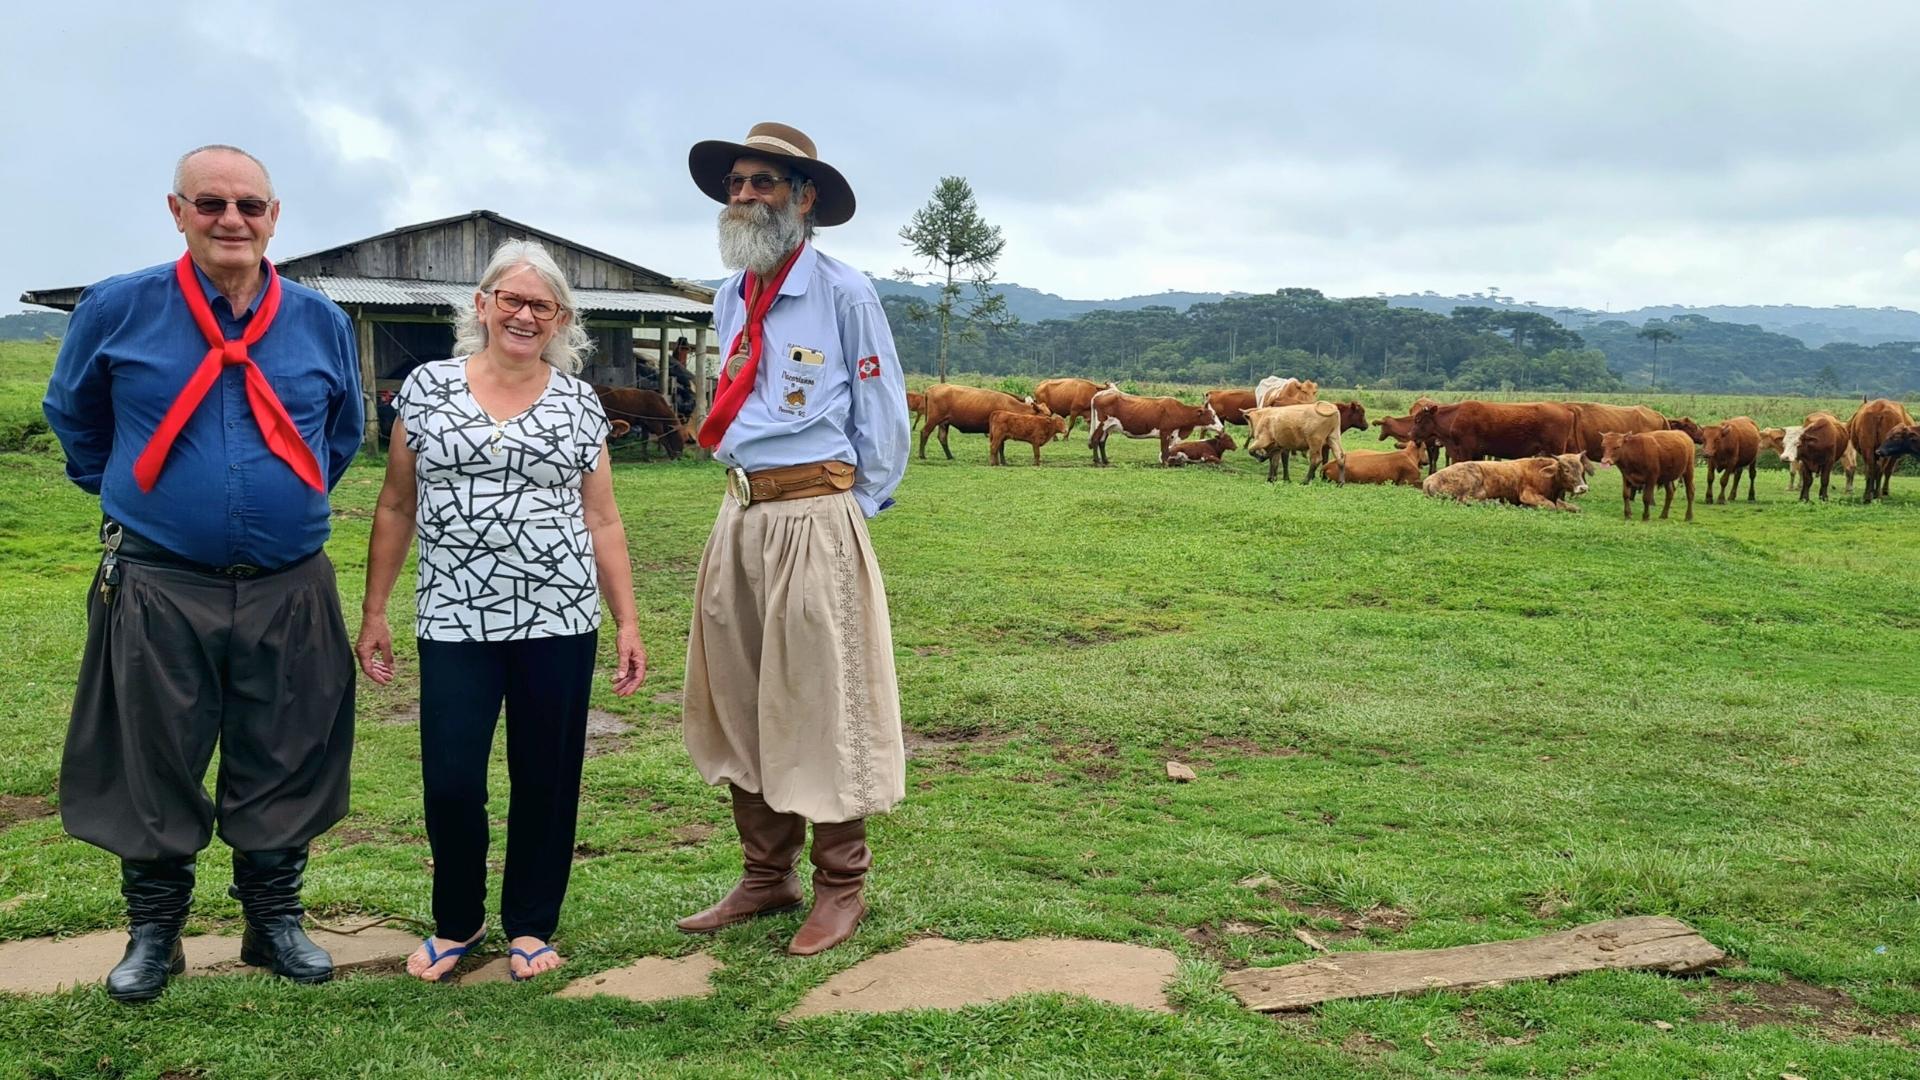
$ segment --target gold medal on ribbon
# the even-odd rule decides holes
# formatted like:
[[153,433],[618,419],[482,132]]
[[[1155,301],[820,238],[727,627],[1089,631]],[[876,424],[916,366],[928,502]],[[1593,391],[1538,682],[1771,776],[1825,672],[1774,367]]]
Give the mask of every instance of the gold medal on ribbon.
[[730,379],[738,377],[743,366],[748,359],[748,355],[744,350],[734,354],[729,360],[727,366],[727,374]]

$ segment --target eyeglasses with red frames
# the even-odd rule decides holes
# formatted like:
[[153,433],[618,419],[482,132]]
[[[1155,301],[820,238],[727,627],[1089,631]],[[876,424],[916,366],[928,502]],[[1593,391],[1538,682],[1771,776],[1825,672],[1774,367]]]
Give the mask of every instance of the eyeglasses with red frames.
[[525,307],[536,321],[545,322],[553,320],[562,309],[556,302],[543,299],[527,298],[514,293],[500,290],[493,290],[491,294],[496,304],[507,314],[517,314]]
[[730,172],[723,177],[723,184],[728,196],[738,195],[746,184],[751,184],[756,193],[764,194],[769,193],[779,184],[793,184],[797,178],[790,176],[782,176],[767,172],[762,172],[746,175]]
[[191,204],[202,215],[215,218],[222,216],[230,203],[236,207],[243,216],[250,218],[258,218],[266,215],[271,205],[271,200],[252,198],[244,198],[233,200],[210,196],[190,197],[175,192],[176,197]]

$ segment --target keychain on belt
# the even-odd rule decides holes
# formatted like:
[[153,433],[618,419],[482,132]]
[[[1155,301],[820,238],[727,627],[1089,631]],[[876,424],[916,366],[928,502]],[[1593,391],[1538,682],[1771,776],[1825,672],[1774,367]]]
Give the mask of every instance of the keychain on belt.
[[100,536],[104,550],[100,573],[99,596],[102,604],[110,604],[121,577],[117,553],[123,538],[123,528],[118,522],[108,521],[103,523]]

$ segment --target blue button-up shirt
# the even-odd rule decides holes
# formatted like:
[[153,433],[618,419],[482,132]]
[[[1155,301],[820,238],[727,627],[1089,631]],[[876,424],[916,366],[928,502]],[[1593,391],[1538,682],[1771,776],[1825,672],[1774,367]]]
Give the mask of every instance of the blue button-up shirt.
[[[267,448],[248,401],[242,368],[226,367],[178,435],[151,492],[141,492],[132,474],[133,464],[209,347],[179,291],[172,262],[99,282],[84,292],[71,317],[42,409],[66,452],[68,476],[82,489],[100,495],[105,515],[178,555],[210,565],[283,566],[323,546],[330,532],[328,496],[312,489]],[[266,336],[248,349],[324,470],[330,490],[343,474],[362,440],[364,419],[353,327],[343,311],[318,293],[283,278],[280,308]],[[205,274],[195,271],[226,338],[239,338],[261,299],[238,317]]]
[[[796,260],[766,318],[764,344],[753,389],[714,454],[726,464],[753,471],[826,460],[841,460],[857,466],[852,495],[868,518],[887,506],[906,469],[911,424],[905,403],[904,378],[886,317],[872,284],[862,273],[817,251],[810,241]],[[745,324],[744,271],[730,279],[716,294],[715,323],[724,349]]]

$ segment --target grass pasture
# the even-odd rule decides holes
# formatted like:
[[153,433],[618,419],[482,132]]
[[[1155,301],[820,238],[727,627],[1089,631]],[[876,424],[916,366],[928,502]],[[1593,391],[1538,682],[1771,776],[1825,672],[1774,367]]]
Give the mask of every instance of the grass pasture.
[[[1621,521],[1616,475],[1601,471],[1580,515],[1448,505],[1403,489],[1265,484],[1265,470],[1236,451],[1223,469],[1157,469],[1150,443],[1114,441],[1112,469],[1092,470],[1079,431],[1035,469],[1020,445],[990,470],[983,436],[955,436],[952,463],[933,445],[871,530],[887,577],[909,743],[908,802],[874,825],[873,914],[850,946],[802,961],[780,951],[800,919],[784,915],[691,941],[670,924],[731,884],[738,860],[723,794],[702,786],[678,743],[677,701],[694,566],[719,495],[718,468],[690,461],[617,467],[652,669],[639,695],[594,703],[632,726],[587,762],[575,880],[558,942],[574,974],[706,948],[726,964],[711,999],[644,1005],[551,997],[557,985],[438,987],[360,975],[311,989],[257,977],[185,980],[147,1008],[117,1007],[98,988],[49,997],[0,997],[0,1076],[916,1076],[1400,1077],[1405,1076],[1920,1077],[1920,620],[1916,607],[1920,483],[1900,476],[1885,504],[1793,502],[1777,469],[1762,469],[1757,503],[1696,507],[1696,523]],[[1478,992],[1339,1004],[1280,1020],[1245,1012],[1218,984],[1223,969],[1308,959],[1297,926],[1341,949],[1425,948],[1515,937],[1633,913],[1686,919],[1735,958],[1715,979],[1606,974]],[[0,807],[43,807],[53,792],[92,556],[93,503],[64,481],[57,453],[0,453],[0,628],[14,657],[0,703]],[[1073,936],[1164,946],[1182,958],[1170,1017],[1042,995],[964,1011],[775,1021],[830,973],[929,933],[959,939]],[[353,815],[318,843],[305,894],[317,917],[425,916],[429,905],[411,692],[405,677],[391,689],[362,685]],[[114,860],[61,835],[56,816],[0,816],[0,940],[119,926]],[[333,555],[349,611],[357,611],[378,464],[363,462],[339,488]],[[192,931],[233,928],[222,851],[205,856]],[[1767,424],[1808,403],[1698,398],[1697,420],[1744,412]],[[496,747],[493,812],[504,815],[505,767]],[[1168,782],[1167,759],[1193,764],[1195,783]]]

